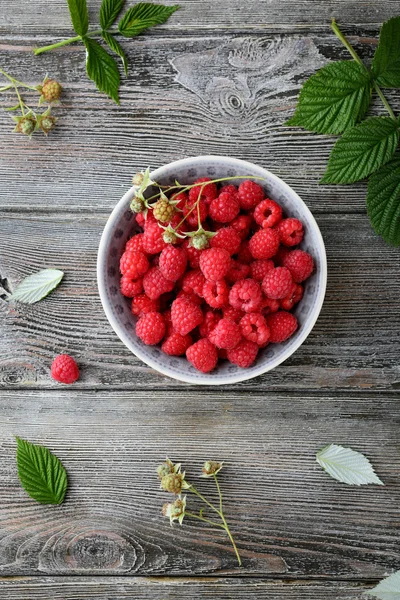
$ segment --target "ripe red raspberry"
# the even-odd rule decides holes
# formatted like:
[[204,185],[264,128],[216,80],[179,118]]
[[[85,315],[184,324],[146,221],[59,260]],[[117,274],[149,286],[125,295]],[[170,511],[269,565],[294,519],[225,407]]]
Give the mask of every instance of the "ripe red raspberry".
[[212,281],[205,281],[202,291],[203,298],[207,304],[213,308],[220,308],[228,304],[229,289],[224,279],[216,282]]
[[230,223],[230,227],[232,227],[238,233],[242,240],[246,239],[248,236],[251,228],[252,222],[252,217],[249,215],[239,215]]
[[71,384],[75,382],[79,377],[79,369],[77,364],[74,359],[70,356],[66,354],[61,354],[55,358],[51,366],[51,375],[53,379],[61,383],[67,384]]
[[143,245],[143,240],[144,234],[140,233],[133,236],[133,237],[128,240],[125,246],[125,251],[139,251],[144,252]]
[[147,345],[154,345],[159,343],[165,335],[166,329],[166,325],[162,315],[158,312],[149,312],[142,315],[137,322],[136,327],[136,335]]
[[259,202],[263,200],[265,196],[263,188],[258,184],[251,180],[247,180],[242,182],[239,186],[238,190],[238,194],[240,206],[243,210],[250,210],[255,208]]
[[199,327],[199,332],[201,337],[208,337],[210,333],[221,319],[221,316],[219,312],[211,310],[205,312],[203,320]]
[[184,355],[189,347],[193,342],[192,338],[190,334],[183,336],[179,332],[172,331],[168,335],[164,340],[161,347],[162,351],[168,355],[175,356],[179,356]]
[[240,280],[244,279],[249,276],[250,270],[250,266],[235,260],[232,260],[232,264],[226,276],[227,281],[232,284]]
[[241,334],[248,340],[257,344],[258,346],[263,347],[268,343],[270,336],[270,332],[265,319],[260,313],[248,313],[240,321]]
[[221,248],[211,248],[203,251],[200,257],[200,268],[205,278],[211,281],[218,281],[224,278],[231,266],[231,258],[228,252]]
[[159,258],[159,269],[166,279],[174,282],[181,278],[186,269],[187,261],[187,255],[184,249],[170,245],[165,248],[162,251]]
[[217,350],[213,344],[206,338],[202,338],[187,349],[186,354],[187,359],[190,361],[195,368],[204,373],[208,373],[214,369],[218,361],[218,355]]
[[243,240],[238,253],[237,258],[238,261],[244,264],[249,264],[253,261],[253,257],[250,251],[249,246],[249,241],[247,240]]
[[225,249],[231,256],[239,251],[241,239],[238,233],[233,229],[229,227],[224,227],[219,229],[216,235],[210,239],[210,247],[217,247]]
[[162,311],[162,315],[164,319],[164,321],[166,325],[166,335],[170,335],[172,333],[173,329],[171,315],[171,310],[169,309]]
[[145,223],[146,222],[145,215],[142,213],[137,213],[135,218],[138,225],[144,229]]
[[197,295],[193,292],[186,292],[182,290],[181,289],[176,296],[176,298],[183,298],[199,306],[201,305],[203,301],[201,297]]
[[159,299],[155,300],[150,299],[145,293],[137,295],[133,298],[132,303],[131,309],[133,314],[137,316],[150,312],[158,312],[160,308],[160,303]]
[[267,316],[267,324],[270,329],[270,343],[280,343],[291,337],[296,330],[298,325],[296,317],[291,313],[284,311],[281,311],[274,313]]
[[286,256],[291,250],[285,246],[281,245],[278,250],[278,251],[274,257],[274,259],[275,265],[280,266],[284,266],[283,263],[284,259]]
[[261,314],[266,317],[268,315],[272,313],[274,313],[278,311],[280,307],[280,301],[278,300],[263,297],[260,310]]
[[203,296],[203,287],[206,280],[203,274],[200,269],[195,269],[186,273],[183,279],[182,284],[182,290],[187,293],[193,293],[202,298]]
[[292,289],[293,281],[290,271],[285,267],[277,267],[270,270],[263,279],[262,286],[263,293],[269,298],[276,299],[281,299],[286,297]]
[[279,222],[276,227],[281,243],[286,246],[289,247],[295,246],[301,242],[304,236],[304,229],[302,223],[298,219],[292,218],[288,218]]
[[212,200],[216,198],[218,194],[217,187],[215,183],[210,183],[204,186],[202,192],[201,191],[202,183],[211,181],[209,177],[204,177],[196,180],[194,183],[200,185],[190,188],[189,193],[189,198],[192,202],[196,202],[201,192],[201,198],[208,206]]
[[167,245],[163,239],[163,234],[164,230],[160,227],[156,221],[151,221],[146,224],[145,231],[143,239],[143,248],[146,254],[157,254],[163,250]]
[[293,281],[300,283],[308,278],[312,273],[314,269],[314,262],[312,256],[306,252],[299,249],[291,251],[283,258],[283,265],[288,268],[292,275]]
[[143,291],[143,280],[141,279],[134,280],[126,275],[122,275],[120,282],[120,290],[123,296],[130,298],[132,298],[137,295],[141,294]]
[[247,313],[252,312],[257,312],[260,307],[262,300],[262,292],[259,283],[252,279],[243,279],[234,284],[229,294],[229,302],[234,308],[242,310]]
[[244,312],[229,305],[230,306],[223,307],[223,314],[224,318],[228,318],[232,320],[237,323],[239,323],[240,319],[244,316]]
[[280,300],[280,304],[281,308],[287,311],[291,310],[295,304],[296,304],[302,299],[304,291],[302,285],[294,283],[292,288],[288,295],[284,298]]
[[247,368],[251,366],[254,362],[258,354],[259,346],[254,342],[244,339],[232,350],[228,350],[227,355],[228,360],[232,363],[242,368]]
[[144,291],[148,297],[154,300],[158,299],[161,295],[170,291],[174,288],[174,282],[166,279],[158,267],[152,267],[145,275],[143,279],[143,285]]
[[198,212],[200,212],[200,222],[203,223],[206,219],[208,215],[208,207],[204,200],[200,199],[199,203],[197,208],[196,201],[191,200],[189,196],[189,199],[183,209],[183,213],[186,217],[185,224],[188,224],[192,227],[197,228],[198,224]]
[[157,220],[155,218],[153,214],[153,211],[147,211],[147,213],[143,213],[144,218],[144,222],[143,229],[145,230],[150,226],[155,223],[158,226]]
[[185,239],[183,245],[187,253],[189,262],[191,268],[196,269],[200,268],[199,267],[200,261],[200,257],[203,251],[204,250],[199,250],[190,245],[190,241],[189,239]]
[[228,223],[232,221],[238,215],[240,211],[240,207],[239,202],[236,195],[229,193],[225,192],[221,192],[218,197],[213,200],[210,205],[209,210],[209,214],[212,219],[220,223]]
[[186,335],[201,323],[203,319],[203,314],[201,309],[199,306],[183,297],[179,297],[174,300],[171,306],[171,317],[174,330],[182,335]]
[[250,265],[251,273],[251,277],[257,281],[262,281],[266,275],[270,270],[274,268],[274,262],[270,259],[262,259],[258,260],[254,260]]
[[149,269],[149,262],[146,256],[142,252],[138,251],[128,251],[130,250],[124,252],[120,260],[120,270],[122,274],[132,279],[137,279],[146,273]]
[[[180,193],[171,195],[171,200],[178,203],[175,205],[177,210],[183,211],[184,208],[188,201],[188,195],[184,192],[180,192]],[[181,219],[183,217],[180,217],[180,221]]]
[[222,186],[220,191],[226,193],[235,194],[233,195],[237,194],[238,191],[235,185],[231,184],[227,184],[227,185]]
[[229,350],[235,348],[239,343],[242,337],[240,326],[230,319],[222,318],[209,334],[209,340],[218,348]]
[[255,259],[267,259],[273,257],[279,249],[279,234],[273,229],[267,228],[269,229],[261,229],[253,235],[249,242],[249,248],[252,255]]
[[279,204],[272,200],[268,198],[259,203],[256,207],[254,211],[254,218],[257,224],[264,228],[268,228],[277,225],[282,217],[282,209]]

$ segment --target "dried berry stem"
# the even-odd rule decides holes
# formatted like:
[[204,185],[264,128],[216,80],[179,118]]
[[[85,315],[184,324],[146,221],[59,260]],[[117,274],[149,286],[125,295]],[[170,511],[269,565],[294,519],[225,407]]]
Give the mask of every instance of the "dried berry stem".
[[213,526],[219,527],[225,530],[226,530],[225,526],[223,524],[215,522],[196,514],[186,511],[185,510],[185,515],[189,516],[196,519],[200,520],[209,524]]

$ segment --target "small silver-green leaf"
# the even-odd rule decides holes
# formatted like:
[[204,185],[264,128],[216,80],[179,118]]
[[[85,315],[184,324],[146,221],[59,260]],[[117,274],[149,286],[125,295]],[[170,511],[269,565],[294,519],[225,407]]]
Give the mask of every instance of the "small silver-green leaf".
[[330,476],[339,481],[351,485],[358,485],[371,484],[384,485],[383,483],[375,473],[372,466],[369,461],[364,455],[349,448],[345,448],[334,444],[330,444],[317,453],[316,458],[318,463]]
[[41,300],[49,294],[54,289],[58,286],[62,279],[64,274],[62,271],[55,269],[44,269],[25,278],[19,285],[9,298],[9,301],[15,300],[22,303],[31,304],[35,303]]
[[63,502],[67,488],[67,474],[60,460],[47,448],[43,446],[34,444],[17,437],[17,459],[18,475],[22,485],[26,492],[35,500],[43,504],[60,504]]
[[370,590],[366,592],[369,595],[374,596],[382,600],[400,600],[400,570],[384,579],[376,586]]

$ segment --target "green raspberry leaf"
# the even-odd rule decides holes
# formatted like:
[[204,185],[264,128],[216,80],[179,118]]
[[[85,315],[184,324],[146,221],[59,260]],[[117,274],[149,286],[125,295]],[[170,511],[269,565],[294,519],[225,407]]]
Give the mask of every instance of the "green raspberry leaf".
[[379,584],[373,588],[367,591],[366,594],[373,596],[382,600],[400,600],[400,570],[379,582]]
[[336,143],[331,153],[326,172],[320,183],[351,183],[363,179],[378,169],[392,158],[399,141],[399,123],[389,117],[373,117],[366,120],[347,131],[343,135]]
[[374,56],[372,63],[372,72],[377,84],[383,87],[400,87],[400,15],[384,23],[381,29],[379,44]]
[[126,55],[123,49],[119,43],[114,36],[107,32],[103,30],[103,38],[107,44],[110,48],[112,50],[121,58],[123,63],[125,75],[128,76],[128,67]]
[[62,271],[55,269],[44,269],[25,278],[19,285],[8,299],[10,301],[16,301],[27,304],[33,304],[43,299],[54,289],[59,285],[64,275]]
[[116,61],[111,57],[101,45],[94,40],[89,38],[84,38],[84,43],[87,51],[86,66],[88,77],[93,80],[100,91],[104,92],[118,104],[119,104],[118,90],[120,82],[120,77]]
[[17,461],[18,475],[23,488],[34,499],[43,504],[60,504],[63,502],[67,488],[67,474],[60,460],[45,447],[31,443],[17,437]]
[[87,7],[86,0],[67,0],[73,27],[77,34],[82,36],[87,33],[89,24],[88,19],[88,12]]
[[313,132],[331,134],[338,134],[354,126],[365,114],[368,109],[371,97],[372,84],[368,71],[356,62],[348,61],[338,61],[324,67],[306,81],[300,93],[299,100],[295,113],[286,125],[301,126]]
[[330,444],[317,453],[316,458],[319,465],[333,478],[341,482],[351,485],[360,485],[371,484],[384,485],[383,483],[375,473],[373,468],[369,461],[364,455],[349,448],[346,448],[339,445]]
[[164,23],[176,10],[180,8],[178,5],[168,6],[143,2],[142,1],[128,10],[122,18],[118,25],[119,32],[126,37],[133,37],[139,34],[143,31],[152,26]]
[[400,246],[400,153],[397,153],[393,159],[373,175],[369,178],[367,198],[366,200],[368,214],[372,225],[377,234],[382,236],[387,243],[396,246]]
[[125,0],[103,0],[100,9],[100,23],[101,27],[105,30],[112,26],[117,16],[121,10],[124,4]]

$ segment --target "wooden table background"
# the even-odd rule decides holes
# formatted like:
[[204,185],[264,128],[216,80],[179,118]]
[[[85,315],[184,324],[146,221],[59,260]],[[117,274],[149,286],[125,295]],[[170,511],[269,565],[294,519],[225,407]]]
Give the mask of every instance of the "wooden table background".
[[[268,0],[245,3],[238,0],[182,0],[182,9],[165,25],[135,39],[122,41],[129,57],[130,77],[122,82],[120,108],[98,93],[86,78],[82,46],[69,46],[35,58],[31,48],[73,35],[65,0],[3,0],[0,27],[0,65],[21,79],[37,83],[46,71],[66,85],[57,130],[47,138],[36,136],[30,141],[13,133],[8,113],[0,113],[0,277],[15,286],[25,275],[47,266],[65,270],[65,280],[56,292],[35,306],[0,304],[0,597],[6,599],[160,599],[191,598],[291,600],[337,600],[358,598],[384,576],[400,568],[399,341],[400,319],[399,249],[390,248],[372,232],[365,210],[365,185],[318,187],[334,139],[282,126],[294,108],[301,81],[330,60],[349,56],[328,28],[334,16],[365,59],[373,55],[381,22],[400,13],[399,0],[357,1]],[[129,186],[132,174],[149,165],[154,168],[178,158],[209,153],[235,156],[263,165],[282,177],[303,197],[318,221],[327,246],[329,277],[326,301],[313,332],[295,355],[266,376],[219,390],[193,387],[162,377],[135,358],[116,337],[103,314],[96,286],[95,261],[100,235],[110,211]],[[165,496],[158,488],[153,469],[165,455],[184,462],[189,475],[195,475],[205,458],[227,461],[222,479],[227,513],[244,560],[240,570],[225,534],[189,521],[171,528],[158,512]],[[69,492],[62,507],[40,506],[27,496],[16,478],[14,434],[48,446],[61,458],[69,473]],[[386,486],[354,488],[332,481],[315,463],[315,451],[333,441],[367,453]],[[48,371],[54,355],[70,352],[81,365],[82,378],[68,390],[52,381]],[[400,111],[400,93],[394,89],[387,94],[394,109]],[[92,23],[96,21],[100,0],[89,0]],[[384,114],[379,101],[374,103],[372,114]]]

